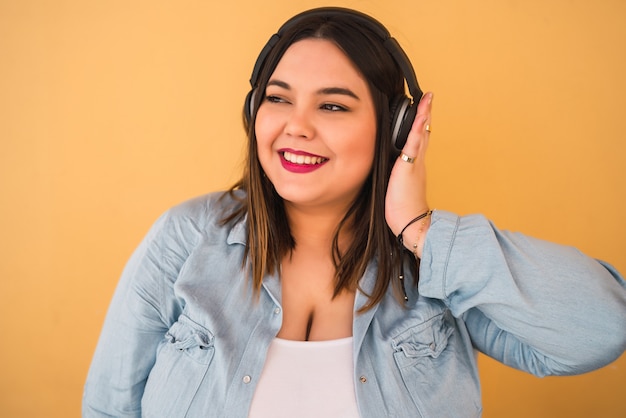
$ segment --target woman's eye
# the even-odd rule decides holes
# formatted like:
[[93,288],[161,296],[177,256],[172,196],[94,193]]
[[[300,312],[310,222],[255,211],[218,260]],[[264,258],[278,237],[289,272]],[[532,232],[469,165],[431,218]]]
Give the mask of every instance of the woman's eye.
[[286,102],[285,100],[277,96],[269,95],[267,95],[265,100],[272,103],[282,103]]
[[348,110],[344,107],[339,105],[333,104],[323,104],[321,107],[322,110],[325,110],[333,112],[344,111]]

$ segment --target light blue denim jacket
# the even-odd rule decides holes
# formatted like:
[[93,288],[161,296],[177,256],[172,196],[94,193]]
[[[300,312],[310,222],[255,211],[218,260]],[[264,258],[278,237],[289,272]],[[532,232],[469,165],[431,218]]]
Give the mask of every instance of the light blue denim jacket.
[[[444,211],[434,211],[425,244],[420,269],[419,288],[407,285],[409,300],[407,308],[400,306],[391,289],[377,307],[353,317],[354,382],[361,417],[480,417],[481,397],[475,349],[508,365],[537,375],[582,373],[608,364],[622,354],[626,346],[626,283],[612,267],[587,257],[574,249],[499,230],[482,216],[459,217]],[[218,202],[218,193],[194,199],[170,210],[157,221],[126,266],[108,312],[85,386],[83,409],[84,417],[246,417],[268,346],[282,325],[281,288],[277,275],[265,278],[260,298],[256,298],[242,264],[246,236],[244,223],[220,227],[223,204],[232,204],[230,198]],[[372,261],[360,282],[363,292],[356,293],[355,310],[362,306],[374,284],[376,261]]]

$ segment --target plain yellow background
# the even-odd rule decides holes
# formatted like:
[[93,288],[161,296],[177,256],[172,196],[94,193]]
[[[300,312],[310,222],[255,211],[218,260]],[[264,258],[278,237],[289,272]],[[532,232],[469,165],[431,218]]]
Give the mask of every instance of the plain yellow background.
[[[302,10],[331,3],[311,0],[158,1],[0,0],[0,375],[0,417],[79,417],[82,386],[109,301],[125,261],[158,215],[180,201],[230,185],[239,175],[244,139],[241,110],[252,65],[263,44],[285,19]],[[481,211],[502,227],[577,247],[595,257],[605,259],[626,273],[626,187],[624,183],[626,84],[626,3],[622,0],[402,0],[345,1],[332,3],[360,9],[382,20],[412,58],[423,89],[435,91],[433,130],[429,155],[429,198],[432,206],[464,214]],[[486,417],[625,417],[624,388],[626,380],[626,358],[585,376],[537,379],[480,357]]]

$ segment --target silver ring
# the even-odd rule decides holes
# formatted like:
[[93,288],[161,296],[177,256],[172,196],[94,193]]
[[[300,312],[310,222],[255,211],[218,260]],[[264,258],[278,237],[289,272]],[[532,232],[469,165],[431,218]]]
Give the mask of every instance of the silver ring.
[[415,158],[413,157],[411,157],[403,153],[402,153],[400,157],[402,160],[408,163],[413,164],[413,163],[415,160]]

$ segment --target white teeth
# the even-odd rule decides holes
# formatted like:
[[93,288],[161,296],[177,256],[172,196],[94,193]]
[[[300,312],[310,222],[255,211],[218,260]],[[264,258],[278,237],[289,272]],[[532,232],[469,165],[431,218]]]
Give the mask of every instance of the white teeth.
[[286,160],[294,164],[305,165],[311,165],[320,164],[326,160],[321,157],[317,157],[298,155],[288,152],[284,152],[283,155]]

